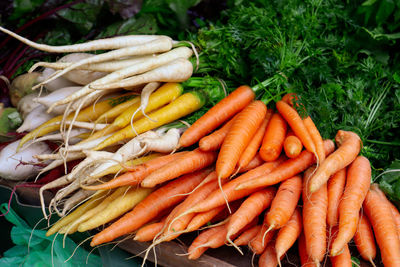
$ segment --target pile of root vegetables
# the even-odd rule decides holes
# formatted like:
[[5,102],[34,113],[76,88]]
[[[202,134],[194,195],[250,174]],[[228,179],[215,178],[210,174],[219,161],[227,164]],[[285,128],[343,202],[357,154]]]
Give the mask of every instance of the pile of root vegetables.
[[[55,212],[63,216],[81,202],[93,195],[93,191],[82,189],[105,176],[123,172],[132,166],[159,155],[175,151],[180,135],[187,126],[175,121],[202,107],[205,102],[204,93],[197,91],[187,91],[180,83],[190,78],[193,72],[193,66],[189,59],[193,55],[193,50],[166,36],[144,35],[124,36],[92,41],[86,43],[56,47],[34,43],[5,29],[0,27],[2,31],[35,48],[54,53],[68,53],[56,62],[38,62],[32,67],[30,72],[22,75],[13,81],[12,86],[31,86],[34,92],[25,96],[18,103],[19,109],[24,118],[24,122],[16,132],[25,133],[23,138],[7,145],[0,153],[0,176],[10,180],[24,180],[47,173],[57,168],[64,169],[64,175],[40,188],[40,197],[43,204],[43,190],[58,189],[50,204],[50,213]],[[82,52],[99,50],[103,53],[91,54]],[[46,67],[42,72],[32,72],[39,67]]]
[[[0,29],[36,48],[51,52],[80,52],[96,50],[112,50],[98,55],[84,54],[85,58],[73,63],[68,60],[53,63],[41,62],[32,68],[44,67],[57,70],[34,87],[39,88],[59,79],[67,79],[73,72],[88,71],[92,80],[83,82],[81,88],[71,87],[71,93],[60,91],[55,102],[47,96],[34,98],[48,117],[37,126],[22,129],[28,132],[23,138],[2,151],[0,156],[10,157],[10,152],[17,163],[27,160],[16,157],[38,145],[43,146],[43,151],[26,157],[34,157],[38,163],[34,170],[38,176],[61,167],[67,170],[61,177],[42,186],[39,191],[59,188],[49,206],[49,213],[58,213],[62,218],[48,229],[47,235],[60,234],[66,235],[102,227],[91,240],[91,246],[97,246],[127,235],[138,241],[152,241],[144,256],[144,262],[152,249],[161,243],[173,240],[185,233],[194,232],[199,233],[187,250],[188,259],[197,259],[208,249],[232,244],[240,254],[246,245],[259,257],[259,266],[277,266],[290,248],[297,242],[302,266],[321,265],[328,256],[333,266],[352,266],[349,243],[354,242],[362,258],[375,265],[380,258],[385,266],[400,266],[400,213],[375,184],[371,184],[371,168],[368,159],[360,155],[362,144],[358,135],[352,132],[339,130],[333,140],[323,140],[318,130],[295,94],[288,94],[269,108],[261,101],[256,99],[257,92],[269,82],[253,87],[241,86],[219,102],[187,129],[175,121],[202,107],[205,101],[201,92],[195,91],[184,93],[180,83],[190,78],[193,68],[188,60],[193,51],[179,44],[164,36],[120,37],[65,47],[50,47],[33,43],[4,29]],[[60,141],[61,145],[54,151],[47,146],[48,141]],[[47,216],[43,203],[43,213]]]

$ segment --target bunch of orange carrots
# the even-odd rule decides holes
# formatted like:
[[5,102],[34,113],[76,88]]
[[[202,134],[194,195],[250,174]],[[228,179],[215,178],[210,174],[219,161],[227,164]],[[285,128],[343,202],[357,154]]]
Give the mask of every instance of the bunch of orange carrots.
[[317,128],[309,116],[302,118],[297,111],[303,108],[295,94],[285,95],[276,105],[276,112],[257,99],[249,87],[241,86],[212,108],[183,133],[179,141],[179,148],[198,146],[192,150],[156,157],[134,167],[129,171],[109,181],[85,187],[86,190],[97,190],[99,195],[107,191],[131,187],[140,188],[152,188],[142,200],[120,218],[114,221],[92,238],[91,245],[96,246],[128,234],[133,234],[136,241],[153,241],[146,254],[155,246],[163,242],[172,240],[187,232],[201,230],[188,249],[188,258],[197,259],[208,249],[231,244],[241,253],[241,246],[248,246],[254,254],[259,255],[259,266],[277,266],[288,250],[297,242],[302,266],[319,266],[328,254],[332,266],[352,266],[352,261],[348,244],[353,240],[362,258],[374,264],[378,245],[382,262],[386,266],[400,266],[400,213],[375,183],[371,185],[371,168],[368,159],[359,155],[362,145],[357,133],[339,130],[335,137],[336,147],[332,140],[323,140]]

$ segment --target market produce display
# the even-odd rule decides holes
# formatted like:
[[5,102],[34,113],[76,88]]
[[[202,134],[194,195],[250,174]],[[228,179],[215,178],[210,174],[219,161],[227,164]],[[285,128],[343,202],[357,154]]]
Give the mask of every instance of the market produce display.
[[[289,250],[295,250],[302,264],[320,266],[329,260],[333,266],[350,266],[362,258],[374,266],[400,266],[400,213],[396,205],[400,202],[398,167],[399,163],[400,81],[396,34],[371,32],[366,27],[361,30],[352,15],[355,10],[365,15],[366,22],[373,13],[379,29],[394,30],[400,7],[393,6],[394,14],[378,0],[387,15],[371,11],[376,2],[344,6],[335,2],[292,2],[288,3],[256,1],[247,5],[229,1],[215,21],[196,20],[197,29],[183,35],[161,29],[164,22],[159,18],[152,22],[161,30],[108,36],[99,34],[96,39],[65,45],[53,45],[31,40],[0,25],[0,31],[35,50],[60,55],[56,59],[31,61],[12,79],[10,95],[15,109],[8,112],[6,133],[15,130],[15,134],[4,135],[7,140],[0,152],[0,178],[22,182],[20,186],[38,186],[44,219],[57,214],[61,218],[47,230],[46,235],[63,234],[64,238],[76,232],[94,231],[89,245],[95,247],[129,237],[139,242],[152,241],[143,255],[145,262],[151,250],[162,243],[178,239],[182,234],[197,233],[184,256],[195,261],[209,249],[232,245],[241,255],[246,248],[257,256],[258,266],[278,266]],[[182,27],[187,24],[187,10],[193,3],[176,12]],[[47,206],[43,194],[50,189],[54,194]],[[370,45],[354,44],[355,38],[369,39]],[[149,16],[147,2],[138,16]],[[357,251],[348,249],[355,244]]]

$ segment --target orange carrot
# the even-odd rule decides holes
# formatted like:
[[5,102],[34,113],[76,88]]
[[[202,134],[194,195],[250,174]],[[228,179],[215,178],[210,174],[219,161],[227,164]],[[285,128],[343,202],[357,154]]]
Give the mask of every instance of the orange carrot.
[[260,230],[254,238],[249,242],[249,246],[250,248],[253,252],[254,253],[258,255],[262,253],[265,249],[267,245],[273,238],[276,232],[275,230],[268,231],[268,226],[266,222],[266,216],[264,216],[264,220],[262,226]]
[[276,256],[279,262],[281,257],[289,250],[298,238],[302,230],[302,221],[301,212],[299,208],[297,208],[290,219],[279,231],[277,235],[275,244]]
[[295,104],[297,106],[295,107],[300,107],[304,108],[301,103],[297,102],[299,101],[298,95],[294,93],[287,93],[282,97],[281,101],[285,102],[291,106],[294,107]]
[[[248,189],[255,189],[264,187],[276,184],[284,180],[294,176],[298,174],[306,169],[316,162],[315,156],[310,152],[306,151],[302,151],[300,155],[293,159],[289,159],[278,166],[275,170],[268,174],[260,176],[250,180],[242,182],[235,188],[235,190]],[[330,154],[334,148],[334,143],[330,140],[325,140],[324,142],[326,154]]]
[[233,118],[226,123],[219,129],[208,135],[201,138],[199,142],[199,148],[204,151],[213,151],[218,150],[221,146],[224,140],[232,125],[234,120],[237,116],[236,114]]
[[129,185],[136,185],[140,183],[144,178],[152,172],[170,163],[176,159],[186,154],[188,152],[185,151],[176,153],[155,158],[145,163],[135,166],[132,170],[121,175],[105,183],[97,185],[91,186],[85,186],[84,188],[88,190],[94,190],[111,189],[122,186]]
[[262,158],[266,161],[273,161],[277,159],[281,153],[287,129],[287,123],[278,112],[272,115],[272,116],[265,132],[260,150],[260,154]]
[[352,132],[347,131],[339,130],[335,138],[336,142],[339,147],[335,152],[328,156],[324,162],[322,162],[310,181],[309,188],[311,193],[319,189],[319,187],[327,182],[330,176],[349,165],[357,156],[359,154],[361,147],[361,141],[358,135]]
[[371,176],[371,168],[368,159],[362,156],[358,156],[351,164],[348,169],[346,184],[342,199],[339,205],[339,227],[337,236],[335,240],[332,244],[331,255],[335,256],[339,254],[347,243],[352,239],[356,231],[358,223],[360,209],[370,186]]
[[254,98],[255,94],[250,87],[246,86],[240,86],[226,97],[219,102],[200,118],[190,127],[184,132],[179,141],[179,147],[187,147],[194,144],[201,138],[216,128],[237,113],[247,106]]
[[160,238],[164,241],[168,241],[173,239],[179,236],[181,231],[185,229],[195,214],[187,214],[181,217],[180,215],[190,207],[201,201],[206,198],[209,194],[218,188],[217,180],[213,180],[203,185],[195,191],[190,194],[177,208],[175,213],[167,217],[166,222],[166,228],[163,232]]
[[316,151],[318,158],[318,163],[321,164],[325,159],[323,140],[319,131],[310,117],[309,116],[304,119],[303,118],[303,122],[315,146]]
[[221,205],[221,206],[211,209],[208,211],[202,212],[195,214],[195,215],[189,223],[186,229],[189,233],[190,232],[197,230],[201,227],[208,223],[215,217],[223,211],[226,207]]
[[397,234],[396,226],[393,218],[391,210],[389,206],[379,195],[375,190],[369,190],[363,204],[364,211],[368,218],[371,223],[375,236],[377,242],[380,249],[381,255],[382,260],[385,267],[391,267],[400,266],[400,240]]
[[262,102],[257,100],[249,104],[245,109],[240,112],[234,121],[221,147],[216,164],[216,170],[219,178],[228,178],[234,171],[236,165],[242,153],[251,140],[264,119],[266,115],[267,111],[266,105]]
[[302,189],[302,178],[297,175],[282,182],[279,187],[278,191],[275,198],[273,199],[270,210],[266,215],[266,220],[268,225],[270,229],[278,229],[282,227],[289,221],[293,214],[299,201]]
[[283,146],[285,153],[288,158],[294,158],[298,156],[301,153],[303,146],[299,138],[294,135],[287,135],[284,141]]
[[[335,256],[331,256],[330,259],[332,266],[333,267],[352,267],[352,262],[350,253],[349,249],[348,244],[345,244],[344,249],[343,247],[343,252],[338,255]],[[331,238],[335,241],[338,231],[338,227],[336,226],[332,228],[332,234]]]
[[239,170],[239,173],[243,173],[258,167],[264,163],[264,161],[258,153],[257,153],[249,163],[245,166]]
[[277,161],[266,163],[254,169],[247,172],[223,185],[222,188],[223,193],[219,189],[210,194],[205,200],[193,207],[188,211],[193,212],[203,212],[225,204],[224,193],[228,202],[242,198],[258,190],[259,189],[241,190],[235,190],[235,187],[242,182],[251,179],[260,175],[269,173],[279,165],[283,161],[283,158],[277,160]]
[[372,184],[371,187],[372,190],[376,191],[387,204],[390,208],[394,219],[399,237],[400,239],[400,215],[399,211],[396,207],[392,202],[388,200],[384,192],[381,190],[380,189],[378,184]]
[[95,246],[107,242],[111,241],[118,237],[131,232],[137,229],[157,216],[162,211],[180,202],[185,197],[183,194],[187,193],[194,189],[211,170],[202,170],[189,174],[185,175],[169,183],[153,192],[141,202],[131,211],[127,213],[121,218],[100,232],[95,235],[91,242],[91,246]]
[[[196,244],[198,248],[202,247],[211,248],[216,248],[220,247],[224,245],[226,240],[225,239],[227,231],[226,226],[224,223],[223,225],[217,226],[206,230],[203,232],[211,232],[212,234],[208,237],[207,241],[202,243],[203,244],[197,244],[201,242],[196,242]],[[194,244],[196,240],[195,239],[189,248],[189,253],[190,253],[190,248],[195,249]],[[193,254],[190,254],[189,259],[194,259]],[[199,254],[198,252],[196,256]],[[201,234],[200,233],[199,238]]]
[[373,232],[371,226],[371,225],[368,219],[365,215],[361,213],[359,223],[357,227],[357,230],[354,236],[354,241],[358,250],[360,254],[363,259],[369,261],[374,265],[373,260],[376,256],[376,246]]
[[282,116],[287,122],[288,123],[295,134],[301,141],[304,146],[307,150],[317,156],[316,152],[316,148],[312,138],[305,125],[303,121],[299,115],[296,110],[286,103],[282,101],[278,101],[276,104],[276,107],[279,112]]
[[272,113],[272,110],[268,110],[266,116],[264,120],[254,135],[250,142],[245,149],[240,157],[237,165],[239,169],[241,169],[248,165],[248,164],[253,158],[257,153],[260,147],[260,145],[263,139],[270,117]]
[[328,226],[332,227],[337,225],[338,221],[339,212],[338,209],[339,204],[342,197],[346,181],[346,168],[343,168],[334,174],[328,181],[327,187],[328,193],[328,207],[327,222]]
[[256,225],[246,230],[235,239],[233,243],[237,246],[249,245],[248,244],[257,234],[261,229],[261,225]]
[[168,181],[178,177],[182,175],[202,169],[210,165],[215,161],[217,157],[217,153],[212,151],[208,152],[204,152],[197,148],[194,150],[186,153],[184,157],[180,157],[166,165],[156,170],[151,173],[141,182],[141,186],[146,187],[153,187],[166,181]]
[[298,249],[300,257],[301,267],[315,267],[317,266],[311,259],[307,253],[306,245],[306,241],[305,236],[303,231],[300,235],[298,242]]
[[272,187],[262,190],[258,191],[249,196],[242,204],[239,208],[231,217],[227,225],[227,233],[226,238],[229,242],[232,236],[239,232],[241,230],[265,210],[271,203],[276,193],[276,189]]
[[275,245],[271,242],[265,249],[261,255],[260,254],[258,265],[260,267],[274,267],[278,266],[278,262],[276,252],[274,246]]
[[303,192],[303,225],[306,242],[307,253],[313,262],[319,267],[319,264],[324,258],[326,251],[327,240],[326,225],[327,206],[328,204],[327,187],[325,183],[319,190],[311,194],[306,189],[311,176],[314,171],[315,167],[311,167],[304,173]]
[[161,232],[165,224],[165,218],[164,216],[163,220],[146,225],[142,227],[137,231],[135,235],[134,240],[142,242],[151,241]]
[[207,246],[203,246],[212,236],[218,234],[218,232],[222,232],[224,227],[224,225],[219,225],[221,226],[214,227],[201,232],[193,241],[189,247],[188,249],[189,259],[198,259],[208,248]]

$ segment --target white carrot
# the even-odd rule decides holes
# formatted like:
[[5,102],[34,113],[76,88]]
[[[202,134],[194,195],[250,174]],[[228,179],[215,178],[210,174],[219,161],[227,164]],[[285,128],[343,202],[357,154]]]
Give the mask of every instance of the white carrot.
[[170,153],[174,151],[177,147],[180,136],[184,129],[177,129],[173,128],[166,131],[166,128],[163,128],[156,131],[149,131],[134,138],[125,145],[115,152],[110,159],[103,163],[92,171],[89,176],[92,177],[96,177],[105,170],[119,163],[124,163],[132,159],[140,156],[151,151],[154,152],[166,153]]
[[98,90],[106,90],[118,88],[123,88],[128,89],[138,85],[153,82],[181,82],[186,80],[190,78],[193,71],[193,67],[190,61],[183,58],[179,58],[175,60],[162,66],[142,74],[131,77],[118,82],[101,85],[89,85],[90,88]]
[[164,65],[175,60],[179,58],[184,58],[188,59],[192,54],[192,50],[186,47],[179,47],[152,57],[146,60],[139,62],[138,63],[116,71],[108,75],[104,79],[100,79],[92,83],[91,86],[104,85],[114,81],[122,80],[122,79],[146,72]]
[[[110,133],[109,135],[103,136],[89,141],[76,144],[68,147],[68,154],[72,152],[79,152],[87,150],[89,150],[95,147],[110,136],[112,135]],[[65,148],[61,148],[60,150],[63,154],[65,152]]]
[[67,202],[65,202],[61,213],[63,216],[69,211],[82,201],[93,195],[96,191],[93,191],[81,189],[74,194],[65,201]]
[[133,46],[142,44],[163,37],[158,35],[137,35],[121,36],[117,37],[94,40],[79,44],[59,46],[52,46],[43,44],[39,44],[31,41],[23,37],[18,35],[13,32],[2,27],[0,27],[0,31],[1,31],[15,38],[29,46],[39,50],[54,53],[82,52],[87,51],[103,50],[120,49],[118,48]]
[[[32,143],[46,141],[63,141],[63,135],[60,133],[57,133],[53,134],[47,135],[34,139]],[[71,133],[72,138],[69,140],[70,144],[75,144],[83,139],[76,137],[77,136],[81,135],[80,134],[88,132],[88,130],[83,128],[79,128],[77,129],[73,129]]]
[[[94,86],[101,85],[106,85],[113,82],[122,80],[124,78],[132,76],[137,74],[144,73],[158,67],[166,64],[180,57],[189,58],[192,54],[192,50],[186,47],[180,47],[170,51],[151,58],[138,63],[132,66],[127,67],[114,72],[104,77],[103,77],[84,87],[79,91],[62,100],[55,103],[49,108],[48,112],[50,112],[55,106],[65,104],[69,102],[73,101],[91,93],[96,90],[91,89],[92,85]],[[159,80],[155,77],[151,80],[156,82]],[[147,81],[142,83],[148,83]]]
[[41,187],[40,186],[39,193],[40,201],[43,214],[46,219],[47,219],[47,214],[45,210],[45,206],[43,192],[46,190],[63,186],[71,182],[66,179],[66,175],[65,175],[63,176],[62,176],[53,181],[46,184]]
[[48,165],[42,169],[38,175],[39,177],[39,175],[55,168],[62,165],[66,162],[68,162],[74,160],[81,159],[85,157],[85,154],[82,152],[73,152],[68,154],[66,158],[58,159],[57,159],[53,161]]
[[156,53],[164,52],[170,50],[172,47],[172,40],[168,37],[161,37],[143,44],[135,46],[126,47],[115,50],[101,54],[96,55],[92,57],[79,61],[75,63],[63,70],[58,72],[50,77],[45,81],[37,85],[32,88],[33,89],[37,88],[55,79],[80,66],[87,64],[102,62],[128,56],[138,55],[142,55]]
[[[156,56],[151,55],[145,55],[143,56],[133,56],[126,59],[121,59],[103,62],[101,63],[86,64],[76,68],[76,69],[81,70],[85,70],[110,73],[133,65]],[[39,67],[44,67],[51,68],[57,70],[61,70],[71,66],[74,63],[68,62],[62,62],[56,61],[58,62],[39,62],[34,64],[28,72],[32,72]]]
[[[92,130],[97,131],[102,129],[108,126],[108,124],[103,123],[95,124],[97,123],[87,122],[77,121],[73,122],[69,120],[62,122],[66,125],[71,125],[71,124],[76,128],[84,129],[88,130]],[[61,122],[57,122],[53,123],[47,125],[49,126],[62,124],[61,123]]]

